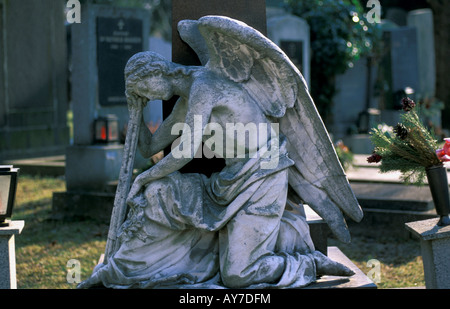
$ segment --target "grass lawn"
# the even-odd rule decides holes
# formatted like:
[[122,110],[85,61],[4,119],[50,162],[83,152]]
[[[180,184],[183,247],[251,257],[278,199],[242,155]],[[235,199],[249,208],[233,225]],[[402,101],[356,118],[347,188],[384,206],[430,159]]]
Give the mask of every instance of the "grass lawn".
[[73,269],[73,265],[67,266],[68,260],[75,259],[79,261],[81,273],[81,280],[86,279],[91,273],[105,247],[108,228],[107,224],[89,221],[77,222],[63,222],[51,220],[52,193],[56,191],[65,191],[65,181],[62,179],[46,177],[42,178],[20,175],[15,207],[12,220],[25,220],[25,227],[21,234],[15,237],[16,247],[17,288],[22,289],[65,289],[76,288],[76,283],[67,283],[67,271]]
[[376,282],[378,289],[395,288],[418,287],[424,287],[425,283],[423,269],[423,264],[420,249],[420,244],[418,240],[408,239],[392,236],[387,236],[372,230],[371,235],[366,231],[360,233],[361,228],[351,229],[352,235],[352,242],[349,244],[342,244],[331,239],[328,244],[337,246],[351,259],[353,263],[373,280],[375,277],[371,275],[376,271],[374,261],[379,264],[379,282]]
[[[17,283],[18,289],[71,289],[76,288],[76,283],[67,283],[67,272],[73,269],[73,265],[67,265],[69,260],[76,259],[79,263],[81,274],[81,280],[87,279],[105,248],[108,229],[108,224],[91,221],[82,221],[64,222],[51,220],[52,193],[56,191],[65,191],[65,183],[63,179],[47,177],[35,177],[20,175],[16,203],[13,215],[13,220],[25,220],[25,227],[21,234],[16,236],[16,251]],[[348,245],[341,244],[330,240],[330,245],[337,245],[366,275],[373,269],[366,264],[371,259],[378,259],[381,267],[379,288],[390,288],[424,286],[423,268],[418,241],[401,239],[377,235],[376,231],[368,236],[355,230],[352,234],[352,243]]]

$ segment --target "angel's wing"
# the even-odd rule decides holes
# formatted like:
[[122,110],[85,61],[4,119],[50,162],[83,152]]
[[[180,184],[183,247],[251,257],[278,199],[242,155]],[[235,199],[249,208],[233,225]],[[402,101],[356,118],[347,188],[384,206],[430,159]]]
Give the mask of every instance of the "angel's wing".
[[181,21],[178,28],[181,38],[192,47],[206,67],[242,85],[251,96],[257,100],[266,115],[279,119],[281,133],[287,137],[289,156],[296,164],[289,169],[289,184],[299,197],[322,217],[336,236],[343,242],[351,241],[342,211],[355,221],[360,221],[363,215],[338,158],[327,131],[309,93],[303,76],[280,48],[256,30],[239,21],[224,16],[207,16],[195,21]]

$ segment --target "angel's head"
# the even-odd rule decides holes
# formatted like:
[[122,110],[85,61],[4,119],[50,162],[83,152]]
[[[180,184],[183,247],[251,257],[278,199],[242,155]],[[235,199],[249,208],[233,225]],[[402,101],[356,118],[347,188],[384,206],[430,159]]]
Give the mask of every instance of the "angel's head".
[[160,55],[154,52],[141,52],[130,58],[125,68],[125,76],[127,93],[132,93],[150,99],[159,99],[168,100],[173,94],[172,83],[175,78],[191,75],[191,71],[187,67],[176,64],[167,60]]

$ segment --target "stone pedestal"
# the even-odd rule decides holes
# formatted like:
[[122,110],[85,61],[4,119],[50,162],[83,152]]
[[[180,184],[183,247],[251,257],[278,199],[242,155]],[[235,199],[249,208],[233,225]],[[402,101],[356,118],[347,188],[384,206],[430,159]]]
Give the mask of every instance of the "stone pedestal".
[[305,214],[306,220],[309,226],[311,238],[314,244],[316,250],[321,252],[322,254],[327,255],[328,245],[328,237],[330,233],[329,227],[323,218],[322,218],[307,205],[303,205]]
[[5,227],[0,227],[0,289],[17,289],[16,274],[16,269],[15,246],[15,237],[13,236],[20,234],[24,226],[24,221],[11,221],[9,226]]
[[440,227],[436,225],[439,219],[437,218],[431,219],[407,223],[406,224],[406,229],[410,231],[415,236],[419,238],[421,246],[421,250],[423,261],[426,289],[446,289],[450,288],[450,226]]
[[68,191],[89,191],[104,192],[109,182],[117,180],[120,172],[121,165],[123,154],[123,145],[92,145],[88,146],[73,146],[68,149],[66,155],[66,185]]

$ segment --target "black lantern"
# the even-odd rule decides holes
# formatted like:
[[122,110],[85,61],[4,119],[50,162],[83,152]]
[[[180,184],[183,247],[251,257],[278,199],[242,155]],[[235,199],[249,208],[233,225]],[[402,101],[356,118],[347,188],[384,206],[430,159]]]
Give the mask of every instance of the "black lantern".
[[99,117],[94,121],[94,142],[98,144],[113,144],[119,142],[119,130],[118,117],[114,115],[110,114],[105,116]]
[[8,218],[11,218],[15,199],[17,183],[17,176],[20,168],[14,168],[10,165],[0,165],[0,227],[9,226]]

